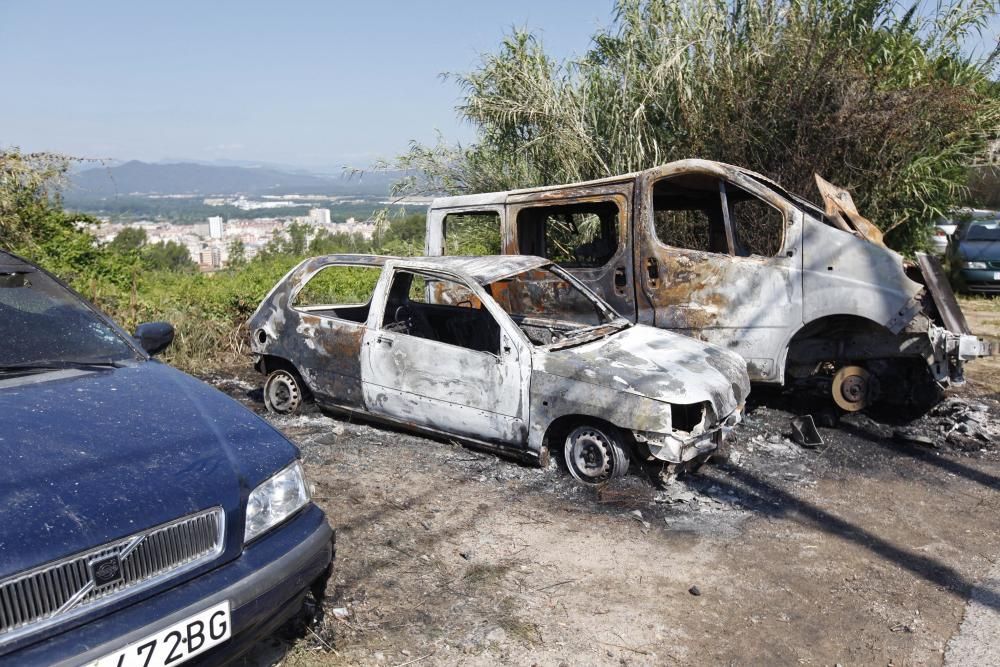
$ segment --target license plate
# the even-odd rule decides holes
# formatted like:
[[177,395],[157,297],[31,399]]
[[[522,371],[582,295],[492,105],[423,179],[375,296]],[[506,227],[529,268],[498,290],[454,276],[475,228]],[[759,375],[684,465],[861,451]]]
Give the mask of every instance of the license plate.
[[1000,272],[994,272],[993,276],[993,280],[998,281],[1000,281]]
[[224,642],[231,636],[230,603],[226,601],[191,616],[183,620],[90,663],[86,667],[163,667],[180,664]]

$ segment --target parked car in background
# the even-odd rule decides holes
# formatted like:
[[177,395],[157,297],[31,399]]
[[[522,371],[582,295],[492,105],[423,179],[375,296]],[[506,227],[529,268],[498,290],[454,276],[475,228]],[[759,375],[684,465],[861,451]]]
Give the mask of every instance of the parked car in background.
[[194,661],[214,665],[238,654],[299,611],[308,590],[321,594],[331,570],[334,536],[322,511],[311,502],[297,448],[256,415],[208,385],[150,358],[171,344],[174,330],[166,323],[141,324],[133,338],[42,268],[0,250],[0,446],[0,665],[162,666]]
[[256,368],[265,374],[264,398],[269,409],[281,413],[294,412],[306,397],[313,397],[321,406],[510,453],[544,464],[551,452],[563,457],[573,477],[588,484],[626,475],[633,455],[677,466],[702,462],[737,422],[750,388],[745,363],[737,354],[693,339],[630,323],[567,272],[540,257],[398,258],[356,255],[333,255],[304,261],[279,282],[248,321]]
[[931,242],[931,248],[934,254],[941,256],[946,255],[951,237],[957,227],[957,222],[950,219],[943,219],[935,223],[932,231]]
[[953,211],[946,217],[939,220],[934,226],[931,239],[931,246],[934,253],[943,256],[947,254],[951,238],[961,223],[977,220],[992,220],[1000,218],[1000,212],[992,210],[982,209],[960,208]]
[[948,256],[948,261],[954,283],[960,291],[988,294],[1000,294],[1000,219],[984,220],[980,219],[961,223],[952,238]]

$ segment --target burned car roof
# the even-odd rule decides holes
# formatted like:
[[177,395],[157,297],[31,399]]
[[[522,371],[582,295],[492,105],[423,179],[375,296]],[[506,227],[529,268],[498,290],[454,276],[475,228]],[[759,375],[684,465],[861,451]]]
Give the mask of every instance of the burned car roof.
[[532,269],[551,264],[551,260],[534,256],[453,256],[409,257],[373,255],[334,254],[308,260],[318,268],[331,264],[356,264],[360,266],[383,266],[390,261],[401,263],[408,267],[434,271],[444,271],[467,277],[483,285]]

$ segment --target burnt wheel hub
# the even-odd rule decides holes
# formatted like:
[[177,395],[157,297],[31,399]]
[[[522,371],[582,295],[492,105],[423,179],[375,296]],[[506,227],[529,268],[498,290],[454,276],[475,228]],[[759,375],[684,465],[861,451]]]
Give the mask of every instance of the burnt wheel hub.
[[865,369],[859,366],[847,366],[840,369],[834,377],[832,385],[832,396],[838,406],[847,411],[852,412],[860,410],[870,404],[872,390],[870,373]]
[[589,429],[578,429],[570,435],[569,441],[571,464],[580,475],[587,478],[596,479],[606,476],[611,470],[611,458],[610,445],[605,436],[597,430]]
[[302,399],[301,392],[295,379],[287,371],[277,371],[268,378],[264,389],[266,406],[272,411],[284,414],[294,412],[299,406]]

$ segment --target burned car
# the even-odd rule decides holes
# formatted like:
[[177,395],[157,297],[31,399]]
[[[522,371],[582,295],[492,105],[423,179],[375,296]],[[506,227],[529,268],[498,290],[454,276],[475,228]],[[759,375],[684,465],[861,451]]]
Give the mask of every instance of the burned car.
[[292,270],[272,290],[249,321],[256,368],[265,374],[264,399],[270,411],[293,413],[308,396],[328,408],[516,454],[546,464],[551,449],[564,458],[571,474],[582,482],[595,483],[626,475],[632,455],[676,465],[702,461],[739,420],[750,385],[743,360],[736,354],[692,339],[629,322],[562,268],[541,257],[399,258],[356,255],[334,255],[307,260]]
[[913,264],[885,246],[878,228],[858,213],[849,193],[817,177],[823,207],[816,206],[761,175],[739,167],[706,160],[682,160],[647,170],[588,182],[511,191],[436,198],[429,207],[425,254],[435,256],[476,254],[481,247],[494,254],[543,256],[562,266],[629,320],[698,338],[741,354],[753,382],[770,385],[803,384],[826,392],[843,410],[856,411],[884,398],[918,408],[934,404],[940,385],[962,382],[965,362],[996,352],[994,346],[972,335],[937,259],[920,254]]

